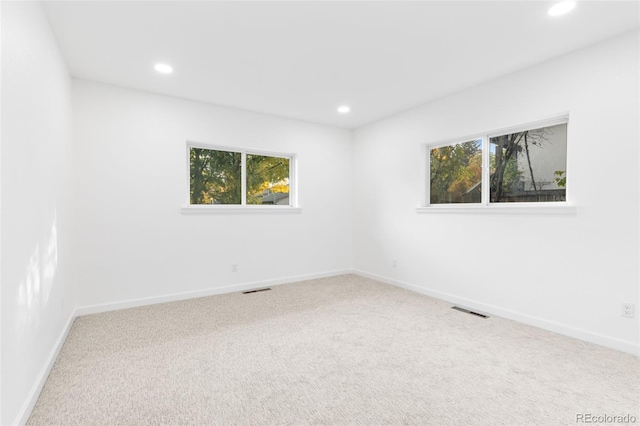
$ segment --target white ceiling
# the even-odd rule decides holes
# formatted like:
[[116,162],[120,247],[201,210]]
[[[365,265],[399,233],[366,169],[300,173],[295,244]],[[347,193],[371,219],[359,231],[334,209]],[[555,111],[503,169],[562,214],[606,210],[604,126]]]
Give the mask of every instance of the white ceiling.
[[[379,1],[271,2],[155,1],[84,2],[50,1],[43,5],[71,72],[74,77],[226,106],[347,128],[354,128],[460,90],[640,27],[640,7],[637,1],[583,1],[568,15],[552,19],[546,12],[554,1],[477,1]],[[173,75],[159,75],[152,67],[157,62],[167,62],[174,66]],[[352,112],[346,115],[338,114],[335,109],[342,104],[350,104]]]

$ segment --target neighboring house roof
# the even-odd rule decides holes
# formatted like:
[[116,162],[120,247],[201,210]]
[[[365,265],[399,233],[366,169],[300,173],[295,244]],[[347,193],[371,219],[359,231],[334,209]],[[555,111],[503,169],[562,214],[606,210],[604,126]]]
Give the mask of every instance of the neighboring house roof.
[[262,204],[278,204],[278,202],[289,198],[289,194],[288,193],[276,192],[272,192],[264,191],[267,193],[263,193],[262,198]]

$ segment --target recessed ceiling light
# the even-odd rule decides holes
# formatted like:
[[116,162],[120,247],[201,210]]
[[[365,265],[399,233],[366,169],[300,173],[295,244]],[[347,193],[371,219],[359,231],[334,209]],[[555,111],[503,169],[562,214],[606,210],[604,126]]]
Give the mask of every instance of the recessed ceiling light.
[[157,72],[165,74],[170,74],[173,72],[173,68],[170,65],[162,63],[157,63],[154,68]]
[[350,112],[350,107],[345,105],[346,106],[341,106],[336,110],[340,113],[345,114],[349,112]]
[[549,7],[548,14],[551,16],[559,16],[565,14],[574,9],[576,5],[576,1],[562,1],[564,2],[557,3],[550,8]]

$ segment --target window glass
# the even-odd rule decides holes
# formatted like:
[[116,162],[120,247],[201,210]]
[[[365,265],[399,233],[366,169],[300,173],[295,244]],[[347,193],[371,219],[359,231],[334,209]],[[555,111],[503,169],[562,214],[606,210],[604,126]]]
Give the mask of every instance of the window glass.
[[234,152],[191,147],[190,152],[190,204],[242,204],[241,164],[242,160],[240,152]]
[[543,202],[566,201],[567,127],[566,123],[557,125],[497,136],[490,138],[490,203],[519,202]]
[[482,196],[482,139],[434,148],[430,149],[430,204],[473,203],[480,203]]
[[247,179],[246,200],[247,204],[276,205],[289,205],[289,182],[290,158],[250,154],[246,154]]

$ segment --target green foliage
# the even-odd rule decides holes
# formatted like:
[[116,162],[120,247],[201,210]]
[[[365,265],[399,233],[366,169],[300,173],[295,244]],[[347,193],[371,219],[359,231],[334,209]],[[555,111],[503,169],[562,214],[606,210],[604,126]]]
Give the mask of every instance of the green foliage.
[[[504,189],[508,191],[512,191],[516,188],[519,183],[521,179],[522,171],[519,170],[517,162],[515,158],[511,157],[504,165],[504,171],[503,180],[502,184]],[[496,168],[496,157],[493,153],[490,156],[490,168],[493,174]]]
[[272,192],[289,193],[289,188],[288,184],[290,160],[286,158],[257,155],[248,154],[246,159],[247,169],[247,204],[262,204],[262,195],[265,190]]
[[462,143],[431,149],[430,154],[431,165],[430,170],[430,191],[432,204],[445,203],[455,203],[464,202],[471,195],[467,193],[481,181],[482,160],[480,140]]
[[566,186],[566,171],[555,171],[554,174],[556,177],[555,176],[554,180],[559,188],[565,188]]
[[[503,200],[503,194],[513,189],[519,178],[519,174],[517,166],[517,153],[523,150],[521,144],[528,132],[516,132],[518,133],[509,134],[491,138],[490,142],[495,146],[495,153],[491,154],[492,166],[492,170],[490,178],[490,196],[491,202],[497,202]],[[511,168],[515,166],[516,176]],[[511,173],[507,172],[511,169]]]
[[191,204],[241,204],[241,153],[198,148],[191,148],[190,153],[190,198]]

